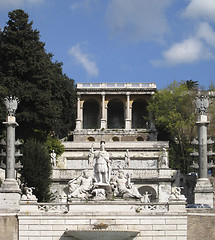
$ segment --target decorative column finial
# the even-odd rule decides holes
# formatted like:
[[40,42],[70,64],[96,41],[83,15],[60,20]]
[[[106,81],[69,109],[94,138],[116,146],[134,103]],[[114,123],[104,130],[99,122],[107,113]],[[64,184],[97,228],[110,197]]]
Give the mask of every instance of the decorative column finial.
[[202,95],[201,96],[196,98],[195,101],[196,107],[199,113],[199,115],[206,115],[207,110],[209,106],[209,101],[207,97]]
[[9,116],[15,116],[15,112],[16,112],[18,106],[19,100],[17,97],[13,97],[12,96],[5,98],[5,103],[7,111]]

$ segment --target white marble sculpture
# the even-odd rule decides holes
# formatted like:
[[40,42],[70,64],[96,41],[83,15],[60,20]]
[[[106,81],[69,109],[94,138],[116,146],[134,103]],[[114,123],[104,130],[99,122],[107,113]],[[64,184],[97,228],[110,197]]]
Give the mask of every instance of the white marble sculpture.
[[143,197],[144,201],[144,203],[150,203],[151,202],[150,197],[152,194],[150,194],[146,191]]
[[186,199],[184,195],[180,193],[182,192],[180,191],[184,188],[182,187],[172,187],[172,192],[170,198],[170,200],[185,200]]
[[106,142],[102,141],[100,143],[100,150],[96,151],[95,151],[92,146],[90,153],[93,154],[93,158],[95,163],[94,166],[95,181],[99,184],[109,184],[111,171],[111,162],[109,158],[109,154],[105,149],[105,143]]
[[160,168],[168,168],[169,166],[169,159],[167,150],[164,148],[162,150],[162,154],[160,158]]
[[144,200],[143,196],[139,193],[138,189],[131,183],[130,179],[130,175],[128,174],[125,176],[123,171],[121,170],[119,170],[117,176],[113,178],[112,183],[113,186],[115,190],[115,195],[124,198],[136,198],[141,200],[142,203]]
[[34,201],[38,200],[37,199],[35,195],[33,195],[33,189],[36,189],[33,187],[24,187],[24,193],[21,198],[22,201],[24,201],[28,200],[29,202],[29,200]]
[[128,149],[126,149],[125,156],[125,165],[129,166],[130,164],[130,154]]
[[53,167],[56,167],[56,154],[54,150],[53,149],[50,155],[51,157],[51,163]]
[[93,180],[91,176],[90,176],[88,171],[86,170],[77,178],[75,178],[73,179],[68,182],[68,200],[72,199],[70,198],[87,199],[89,195],[89,194],[92,189],[93,185]]

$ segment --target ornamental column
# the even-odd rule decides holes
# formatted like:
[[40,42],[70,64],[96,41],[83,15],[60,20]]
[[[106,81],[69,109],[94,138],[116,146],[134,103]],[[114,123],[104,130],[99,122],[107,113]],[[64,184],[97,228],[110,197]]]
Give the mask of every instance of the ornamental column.
[[199,157],[199,177],[196,184],[194,191],[195,195],[195,203],[198,204],[207,204],[213,207],[213,189],[212,185],[207,176],[208,167],[207,150],[207,127],[209,123],[209,121],[207,121],[207,117],[206,112],[209,106],[209,101],[207,97],[203,96],[199,97],[201,98],[197,97],[195,102],[196,106],[197,109],[199,113],[198,120],[196,123],[198,128],[198,141],[199,149],[198,153]]
[[125,128],[126,130],[131,129],[131,120],[130,105],[130,93],[126,93],[127,98],[126,101],[126,115],[125,124]]
[[105,94],[103,91],[101,95],[102,97],[102,101],[101,108],[102,106],[101,113],[102,113],[101,116],[101,129],[106,129],[107,127],[107,115],[106,113],[107,109],[105,105]]
[[5,165],[2,161],[0,167],[4,168],[5,170],[5,180],[4,180],[0,189],[0,211],[8,211],[8,209],[13,212],[15,212],[19,211],[19,204],[21,191],[18,184],[17,179],[16,181],[15,169],[21,168],[21,166],[20,162],[15,163],[15,157],[23,156],[20,152],[16,152],[15,147],[15,145],[19,145],[22,144],[18,141],[15,141],[15,127],[19,125],[16,122],[15,116],[15,112],[17,108],[18,103],[18,99],[16,98],[11,97],[5,99],[5,104],[7,108],[8,115],[5,122],[2,124],[6,125],[7,129],[7,137],[6,141],[7,142],[3,141],[0,143],[4,146],[6,142],[6,152],[5,154],[3,150],[1,152],[1,156],[6,156],[6,163]]

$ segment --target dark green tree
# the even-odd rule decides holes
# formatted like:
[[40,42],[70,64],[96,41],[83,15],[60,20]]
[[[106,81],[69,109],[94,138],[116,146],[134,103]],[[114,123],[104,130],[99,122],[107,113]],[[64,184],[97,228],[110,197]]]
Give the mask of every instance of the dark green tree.
[[[9,20],[6,26],[1,33],[0,60],[0,70],[1,78],[0,87],[6,88],[8,95],[14,95],[19,98],[20,102],[16,115],[19,126],[17,129],[17,137],[27,139],[35,135],[35,130],[44,133],[54,132],[59,137],[65,136],[74,126],[75,102],[75,90],[74,81],[62,73],[62,63],[52,61],[52,54],[46,53],[45,44],[40,41],[39,31],[33,30],[32,26],[33,22],[29,22],[29,15],[20,9],[9,12]],[[38,134],[34,136],[39,137]]]
[[190,154],[192,150],[191,142],[196,134],[195,129],[195,124],[196,118],[194,100],[196,93],[195,91],[190,91],[187,85],[182,82],[176,82],[176,81],[168,86],[168,87],[161,90],[156,93],[149,104],[148,110],[154,114],[155,124],[159,132],[159,140],[168,140],[170,143],[170,163],[172,168],[176,168],[181,170],[182,172],[186,173],[190,170],[190,166],[191,160]]
[[184,81],[183,79],[182,83],[186,85],[189,91],[190,90],[197,90],[199,86],[198,81],[188,80]]
[[23,152],[23,156],[21,159],[22,165],[23,163],[23,167],[21,170],[21,180],[23,184],[29,187],[33,187],[35,188],[34,193],[40,202],[46,202],[50,200],[50,196],[51,172],[51,167],[50,158],[46,145],[35,140],[31,139],[29,139],[24,145],[22,151]]

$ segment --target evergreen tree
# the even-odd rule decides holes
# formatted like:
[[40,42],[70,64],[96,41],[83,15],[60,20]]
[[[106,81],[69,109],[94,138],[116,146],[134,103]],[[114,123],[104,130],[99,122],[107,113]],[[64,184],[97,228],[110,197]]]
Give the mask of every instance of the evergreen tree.
[[50,195],[51,173],[51,169],[50,156],[49,156],[47,148],[45,144],[32,139],[30,139],[24,144],[22,152],[23,152],[23,156],[21,159],[22,165],[23,163],[23,167],[21,170],[21,180],[23,184],[29,187],[33,187],[35,188],[34,193],[38,199],[39,202],[46,202],[50,200]]
[[74,116],[75,92],[74,81],[62,73],[62,64],[58,62],[52,62],[52,54],[46,53],[45,44],[40,41],[39,31],[31,29],[33,22],[29,22],[29,15],[20,9],[9,12],[9,19],[7,25],[1,33],[0,60],[0,70],[1,78],[0,87],[6,88],[8,95],[14,95],[19,98],[20,102],[16,115],[17,121],[20,125],[17,129],[17,137],[27,139],[34,135],[35,130],[46,132],[46,136],[51,131],[61,137],[67,134],[70,129],[74,126]]

